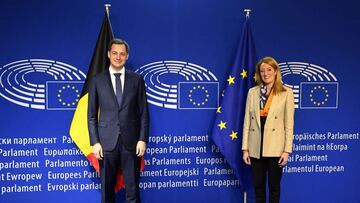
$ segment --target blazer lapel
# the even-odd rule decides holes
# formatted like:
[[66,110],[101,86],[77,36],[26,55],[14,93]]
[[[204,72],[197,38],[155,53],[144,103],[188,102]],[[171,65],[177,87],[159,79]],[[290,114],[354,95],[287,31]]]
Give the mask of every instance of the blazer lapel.
[[269,108],[268,116],[266,117],[270,117],[274,112],[274,108],[275,109],[274,105],[278,103],[279,97],[281,96],[281,92],[275,95],[273,95],[272,101],[270,105],[270,110]]
[[261,126],[260,123],[260,98],[258,97],[260,97],[259,93],[260,95],[260,90],[258,87],[254,92],[254,110],[256,118],[256,120],[258,124],[259,128]]

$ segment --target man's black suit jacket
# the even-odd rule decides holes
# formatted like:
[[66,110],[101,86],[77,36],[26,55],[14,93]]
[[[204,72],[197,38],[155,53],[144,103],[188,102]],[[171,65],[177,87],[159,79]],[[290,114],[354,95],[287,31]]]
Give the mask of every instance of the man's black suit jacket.
[[146,95],[145,84],[143,79],[140,75],[125,69],[125,79],[121,106],[118,105],[111,80],[109,69],[92,78],[90,84],[88,98],[88,126],[90,138],[90,144],[100,143],[104,151],[110,151],[114,149],[119,138],[128,150],[136,150],[136,145],[139,140],[146,142],[148,141],[149,119]]

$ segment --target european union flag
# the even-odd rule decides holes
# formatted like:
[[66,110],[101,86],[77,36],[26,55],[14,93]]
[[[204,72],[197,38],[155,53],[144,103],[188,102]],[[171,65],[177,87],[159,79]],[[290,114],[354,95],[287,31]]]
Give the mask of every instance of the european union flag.
[[305,109],[331,109],[337,108],[338,98],[338,83],[336,82],[302,82],[300,85],[300,91],[301,95],[300,102],[300,108]]
[[48,81],[46,84],[46,108],[50,110],[73,110],[75,109],[80,98],[81,92],[83,85],[84,81]]
[[212,133],[212,137],[214,142],[218,147],[230,166],[230,167],[234,169],[235,174],[240,181],[244,189],[248,189],[252,186],[251,175],[251,168],[244,163],[242,159],[242,136],[243,120],[245,112],[245,107],[248,90],[255,84],[254,78],[255,68],[257,60],[256,52],[251,30],[250,21],[248,17],[247,18],[244,25],[241,41],[236,56],[235,61],[225,82],[226,86],[223,95],[220,106],[218,107]]
[[218,82],[179,82],[178,86],[179,98],[178,96],[179,105],[179,109],[215,109],[217,108],[219,104],[218,99],[219,101],[219,86]]

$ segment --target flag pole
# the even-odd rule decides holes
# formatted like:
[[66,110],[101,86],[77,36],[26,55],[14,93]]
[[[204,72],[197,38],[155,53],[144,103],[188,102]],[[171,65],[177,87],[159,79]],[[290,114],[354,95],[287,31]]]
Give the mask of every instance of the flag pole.
[[109,10],[111,6],[111,4],[104,4],[107,16],[109,17]]
[[[247,8],[245,9],[244,10],[246,19],[249,19],[250,17],[251,9]],[[244,203],[247,203],[247,193],[248,192],[244,191]]]

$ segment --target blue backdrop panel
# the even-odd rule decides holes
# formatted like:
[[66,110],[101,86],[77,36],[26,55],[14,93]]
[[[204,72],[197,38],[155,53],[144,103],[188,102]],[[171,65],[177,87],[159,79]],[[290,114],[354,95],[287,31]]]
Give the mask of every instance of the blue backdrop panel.
[[[357,81],[356,76],[360,29],[359,3],[355,1],[270,1],[217,1],[213,0],[137,1],[111,1],[110,18],[115,36],[126,39],[130,45],[130,58],[126,67],[143,75],[146,81],[151,120],[150,140],[145,160],[147,165],[141,179],[141,194],[144,202],[243,202],[244,192],[211,139],[211,131],[216,110],[228,72],[234,60],[245,19],[244,8],[252,8],[251,21],[258,57],[270,55],[276,58],[280,64],[285,85],[293,88],[296,101],[294,141],[294,152],[285,168],[282,183],[282,202],[360,202],[358,191],[360,179],[360,164],[355,161],[359,152],[359,117]],[[99,178],[70,138],[68,133],[74,110],[89,65],[104,13],[104,1],[61,1],[55,0],[50,2],[36,1],[2,1],[0,8],[0,24],[1,28],[0,47],[0,202],[100,202]],[[247,202],[254,202],[253,193],[247,190]],[[124,190],[119,195],[119,202],[124,202]]]

